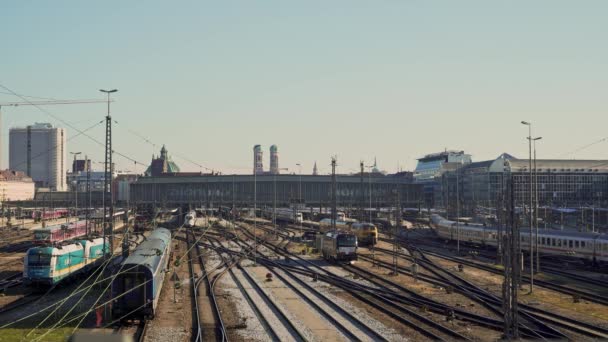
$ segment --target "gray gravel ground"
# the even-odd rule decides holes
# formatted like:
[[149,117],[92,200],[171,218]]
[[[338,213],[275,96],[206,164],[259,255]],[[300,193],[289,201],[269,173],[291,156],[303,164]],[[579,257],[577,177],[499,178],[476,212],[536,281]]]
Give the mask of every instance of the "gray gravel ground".
[[[263,299],[258,294],[251,286],[242,274],[240,270],[235,270],[235,274],[243,285],[245,289],[252,299],[257,305],[261,313],[273,328],[281,340],[291,340],[293,339],[291,335],[274,313],[265,303]],[[259,336],[263,340],[268,340],[269,336],[264,330],[258,320],[259,329],[251,329],[253,330],[247,333],[254,336],[254,338]],[[251,312],[252,316],[255,317],[252,310]]]
[[[375,330],[371,325],[367,325],[367,321],[356,315],[352,315],[361,321],[361,323],[351,319],[351,318],[336,311],[322,300],[319,296],[322,296],[334,302],[334,298],[326,295],[322,292],[318,291],[317,287],[312,284],[308,284],[314,289],[317,290],[317,293],[310,291],[299,284],[288,276],[283,271],[277,270],[277,272],[285,278],[291,284],[297,288],[332,317],[335,319],[349,331],[358,337],[362,341],[373,341],[373,336],[368,336],[367,329],[360,324],[362,323]],[[322,314],[315,311],[321,321],[326,318],[320,315]],[[298,278],[306,282],[310,282],[309,278]],[[351,311],[347,310],[345,311],[349,312]]]
[[172,342],[181,341],[185,340],[188,336],[188,332],[184,328],[178,327],[162,327],[154,325],[147,329],[144,341],[153,342]]
[[[242,340],[251,341],[267,341],[269,338],[266,332],[245,298],[244,295],[238,287],[231,276],[228,274],[221,278],[219,284],[223,291],[230,296],[230,301],[234,302],[235,306],[240,309],[234,314],[238,315],[238,321],[245,322],[247,328],[235,330],[236,332]],[[239,250],[239,246],[231,242],[223,245],[234,250]],[[218,259],[220,259],[216,252],[212,254]],[[236,274],[236,268],[233,268]]]

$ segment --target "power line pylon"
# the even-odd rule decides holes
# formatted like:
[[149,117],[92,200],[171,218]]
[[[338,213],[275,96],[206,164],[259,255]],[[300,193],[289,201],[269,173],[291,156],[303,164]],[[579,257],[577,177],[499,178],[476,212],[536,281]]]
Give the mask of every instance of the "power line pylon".
[[112,130],[110,110],[110,94],[116,92],[116,89],[110,90],[100,90],[100,91],[107,94],[107,104],[106,127],[105,152],[104,175],[103,211],[103,223],[104,254],[105,256],[105,248],[106,238],[109,234],[110,253],[114,253],[114,245],[113,241],[114,229],[113,230],[114,212],[112,190]]

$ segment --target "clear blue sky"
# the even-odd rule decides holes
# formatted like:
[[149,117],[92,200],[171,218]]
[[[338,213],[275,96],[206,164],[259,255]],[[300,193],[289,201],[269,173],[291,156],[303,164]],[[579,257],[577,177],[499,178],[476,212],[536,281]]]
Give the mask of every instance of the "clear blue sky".
[[[0,61],[0,83],[21,94],[64,99],[97,98],[99,88],[119,88],[112,111],[116,121],[114,149],[148,164],[154,148],[134,135],[133,131],[206,166],[226,172],[251,173],[253,144],[263,144],[267,168],[269,145],[278,144],[282,166],[297,172],[296,163],[302,163],[304,172],[310,172],[315,159],[322,171],[329,171],[330,155],[337,154],[341,172],[357,169],[359,159],[370,163],[376,155],[381,169],[413,169],[417,157],[446,148],[466,150],[477,160],[493,158],[504,152],[527,158],[526,129],[519,122],[526,119],[535,123],[535,134],[544,136],[537,153],[542,158],[553,157],[608,136],[608,26],[606,1],[478,1],[338,0],[326,1],[245,0],[241,1],[15,1],[3,4],[0,13],[2,50]],[[34,108],[2,108],[3,166],[8,167],[7,128],[39,121],[58,122]],[[45,106],[48,111],[82,129],[104,118],[104,105]],[[84,151],[97,160],[103,160],[103,149],[82,135],[68,142],[68,151]],[[577,152],[576,158],[608,159],[607,141]],[[144,168],[115,156],[120,169],[142,172]],[[199,167],[174,157],[183,170],[199,171]],[[88,132],[103,142],[103,124]],[[0,93],[0,102],[19,101],[16,97]]]

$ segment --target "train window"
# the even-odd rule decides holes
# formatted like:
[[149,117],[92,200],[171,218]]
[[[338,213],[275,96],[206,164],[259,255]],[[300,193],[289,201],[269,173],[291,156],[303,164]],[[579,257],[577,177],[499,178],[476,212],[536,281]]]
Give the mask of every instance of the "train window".
[[579,246],[579,241],[575,241],[574,248],[577,248],[578,250]]
[[568,240],[568,248],[573,248],[573,240]]
[[561,247],[562,244],[561,241],[562,243],[561,239],[556,239],[557,244],[556,245],[557,247]]
[[584,241],[579,242],[581,243],[581,248],[585,248],[586,246],[586,242]]

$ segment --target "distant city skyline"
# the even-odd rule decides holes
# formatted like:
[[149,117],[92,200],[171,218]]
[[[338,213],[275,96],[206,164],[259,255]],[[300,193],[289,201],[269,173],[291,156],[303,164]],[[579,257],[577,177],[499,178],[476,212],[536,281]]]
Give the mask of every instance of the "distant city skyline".
[[[104,98],[98,89],[107,87],[118,88],[112,108],[115,150],[140,162],[142,166],[116,155],[117,170],[142,173],[164,143],[182,171],[220,171],[224,173],[252,173],[252,145],[262,144],[266,166],[269,146],[280,146],[280,166],[297,173],[301,163],[303,173],[310,174],[316,161],[321,175],[330,172],[330,157],[337,154],[340,173],[357,172],[360,159],[371,165],[376,157],[381,170],[414,170],[417,158],[446,149],[462,150],[472,155],[473,161],[494,159],[504,152],[519,158],[528,158],[527,129],[519,121],[532,121],[535,136],[544,137],[537,145],[538,158],[608,159],[607,133],[608,47],[602,43],[608,30],[606,1],[588,1],[583,5],[566,1],[460,2],[310,1],[300,3],[235,1],[230,3],[187,2],[176,5],[159,1],[140,3],[86,3],[59,1],[48,3],[12,3],[3,9],[5,29],[0,35],[7,48],[3,51],[0,85],[21,94],[46,98],[71,99]],[[1,107],[1,168],[8,168],[8,129],[44,121],[67,129],[67,152],[87,153],[99,170],[104,148],[54,118],[58,117],[84,131],[103,142],[105,104],[43,106],[53,117],[32,107]],[[0,103],[23,101],[0,86]]]

